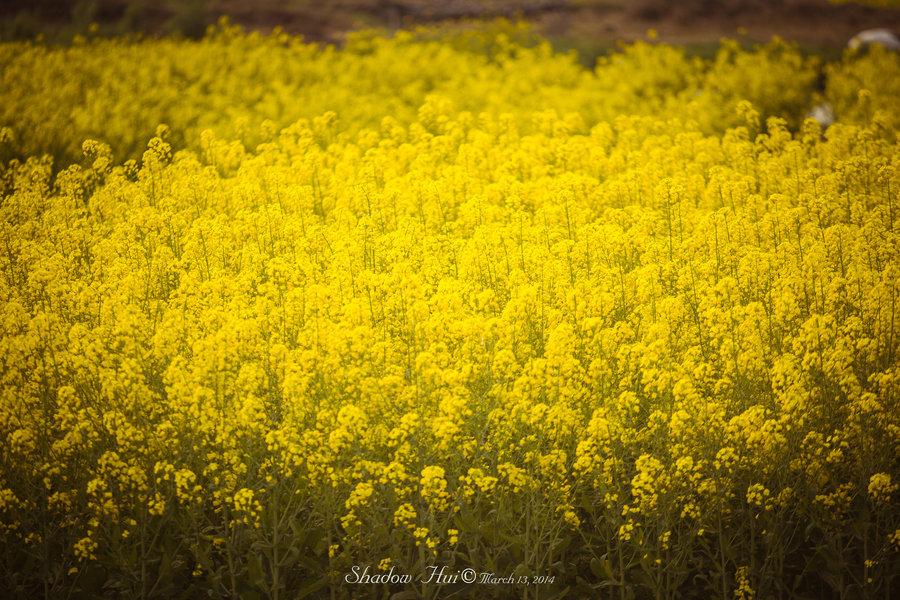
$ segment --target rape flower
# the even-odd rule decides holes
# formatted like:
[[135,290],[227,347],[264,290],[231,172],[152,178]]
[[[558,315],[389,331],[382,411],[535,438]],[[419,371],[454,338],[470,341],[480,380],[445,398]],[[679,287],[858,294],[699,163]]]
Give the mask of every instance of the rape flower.
[[[804,116],[819,62],[779,39],[750,50],[726,41],[710,61],[664,44],[628,43],[587,70],[528,30],[500,22],[450,34],[442,30],[352,35],[340,49],[315,47],[287,34],[245,33],[223,21],[201,42],[172,39],[92,40],[59,49],[36,42],[0,43],[0,358],[0,440],[5,441],[0,478],[0,527],[19,589],[76,589],[84,583],[65,563],[50,583],[34,558],[59,545],[77,565],[96,560],[116,582],[134,574],[130,558],[169,555],[167,576],[207,585],[216,572],[253,573],[261,559],[271,592],[293,577],[281,567],[301,544],[336,584],[353,564],[414,570],[445,551],[462,567],[468,551],[501,568],[510,549],[547,547],[592,572],[566,575],[630,581],[638,560],[658,596],[680,593],[665,582],[699,580],[747,599],[787,573],[805,573],[801,586],[823,590],[838,575],[809,568],[815,545],[834,544],[873,561],[865,574],[885,590],[886,552],[900,547],[896,527],[897,356],[894,317],[900,268],[897,246],[897,90],[900,62],[878,49],[825,65],[826,94],[836,113],[826,135]],[[783,572],[749,569],[763,541]],[[858,520],[871,533],[866,544],[843,531]],[[783,529],[816,532],[808,541],[777,535]],[[252,581],[227,583],[253,596]]]
[[877,504],[886,503],[890,500],[891,494],[898,489],[898,484],[892,484],[890,474],[884,473],[877,473],[871,476],[868,487],[868,494]]

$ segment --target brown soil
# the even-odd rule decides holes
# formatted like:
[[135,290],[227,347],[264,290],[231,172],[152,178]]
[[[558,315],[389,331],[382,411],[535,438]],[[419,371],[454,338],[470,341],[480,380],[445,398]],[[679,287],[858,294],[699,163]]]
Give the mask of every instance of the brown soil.
[[40,26],[59,27],[71,24],[73,18],[89,18],[109,28],[123,21],[130,10],[132,27],[152,32],[193,25],[199,31],[225,13],[247,28],[267,31],[277,26],[317,42],[339,43],[347,31],[368,27],[394,28],[449,19],[502,16],[522,17],[536,24],[549,37],[566,37],[586,43],[606,43],[643,38],[649,29],[657,30],[660,40],[675,43],[712,43],[724,37],[744,37],[750,40],[768,40],[774,35],[808,45],[841,46],[856,32],[878,26],[900,31],[900,11],[852,4],[832,4],[824,0],[405,0],[166,0],[159,2],[144,0],[7,0],[0,4],[0,21],[9,21],[25,15]]

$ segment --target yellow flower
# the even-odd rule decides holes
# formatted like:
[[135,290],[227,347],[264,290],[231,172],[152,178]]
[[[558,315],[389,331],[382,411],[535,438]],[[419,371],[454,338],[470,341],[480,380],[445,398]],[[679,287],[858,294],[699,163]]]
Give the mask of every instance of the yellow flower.
[[895,483],[891,483],[891,478],[890,474],[884,473],[877,473],[870,477],[868,488],[868,494],[877,504],[885,504],[890,501],[891,494],[897,490],[899,486]]

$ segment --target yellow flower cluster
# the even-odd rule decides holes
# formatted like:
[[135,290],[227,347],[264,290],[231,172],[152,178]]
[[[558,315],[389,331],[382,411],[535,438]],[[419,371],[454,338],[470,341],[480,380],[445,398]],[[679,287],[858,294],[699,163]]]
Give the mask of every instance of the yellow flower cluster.
[[886,473],[876,473],[869,479],[868,492],[869,496],[877,503],[885,503],[889,502],[892,494],[897,491],[899,486],[895,483],[891,483],[891,476]]
[[427,466],[422,471],[420,492],[422,499],[426,501],[432,511],[439,513],[447,510],[449,503],[449,495],[447,491],[447,482],[444,477],[445,473],[443,467],[433,466]]
[[748,576],[749,570],[748,566],[743,566],[738,568],[735,576],[737,585],[734,593],[734,597],[739,600],[753,600],[756,595],[755,591],[750,584],[750,580]]
[[[582,68],[573,54],[554,54],[549,43],[530,32],[526,26],[501,22],[446,35],[434,30],[401,31],[389,39],[373,32],[350,33],[342,50],[305,43],[297,36],[246,34],[223,18],[200,43],[174,38],[133,40],[97,38],[63,48],[49,48],[34,42],[0,43],[0,158],[48,153],[66,162],[79,160],[84,139],[105,139],[119,159],[140,159],[159,123],[168,123],[175,147],[189,146],[200,154],[217,155],[220,170],[238,167],[246,151],[275,138],[280,130],[303,118],[315,122],[315,143],[329,144],[339,131],[355,135],[364,131],[390,133],[417,120],[427,131],[447,121],[447,109],[508,115],[507,120],[521,125],[544,120],[544,127],[554,127],[547,111],[581,115],[556,126],[562,133],[583,130],[587,123],[612,122],[621,114],[651,115],[663,120],[675,117],[695,120],[703,130],[718,130],[737,122],[733,109],[739,100],[748,100],[774,114],[794,119],[806,109],[808,87],[815,81],[817,63],[778,39],[749,53],[729,42],[709,64],[686,56],[682,49],[639,42],[599,61],[593,73]],[[441,104],[422,106],[428,93],[445,97]],[[109,164],[109,153],[98,153],[92,161]]]
[[[199,597],[280,597],[301,590],[354,594],[339,584],[353,565],[423,574],[430,564],[550,574],[561,589],[609,578],[628,596],[680,597],[693,582],[710,588],[688,594],[743,598],[819,594],[832,582],[870,579],[883,596],[898,563],[900,452],[900,246],[897,57],[877,49],[826,66],[826,91],[839,119],[826,130],[805,119],[819,63],[779,40],[751,51],[726,42],[714,60],[692,59],[676,48],[639,41],[585,69],[521,27],[501,24],[450,36],[427,31],[355,35],[343,49],[313,47],[292,36],[245,34],[223,23],[202,40],[99,40],[58,49],[27,42],[0,45],[0,484],[1,588],[54,596],[91,596],[114,588],[130,598],[188,592]],[[820,579],[824,548],[854,557]]]

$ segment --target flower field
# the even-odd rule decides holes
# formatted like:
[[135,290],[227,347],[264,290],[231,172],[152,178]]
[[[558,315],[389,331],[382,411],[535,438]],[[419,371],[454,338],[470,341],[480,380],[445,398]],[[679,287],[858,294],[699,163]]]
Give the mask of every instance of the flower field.
[[[339,49],[312,45],[285,34],[247,34],[223,21],[203,39],[80,39],[66,48],[21,41],[0,44],[0,584],[12,598],[719,598],[897,598],[900,594],[900,252],[900,57],[877,46],[826,65],[780,40],[749,50],[725,41],[713,60],[689,57],[679,48],[646,42],[627,45],[587,70],[521,26],[498,23],[464,32],[427,29],[385,38],[360,32]],[[838,118],[826,131],[804,116],[824,95]]]

